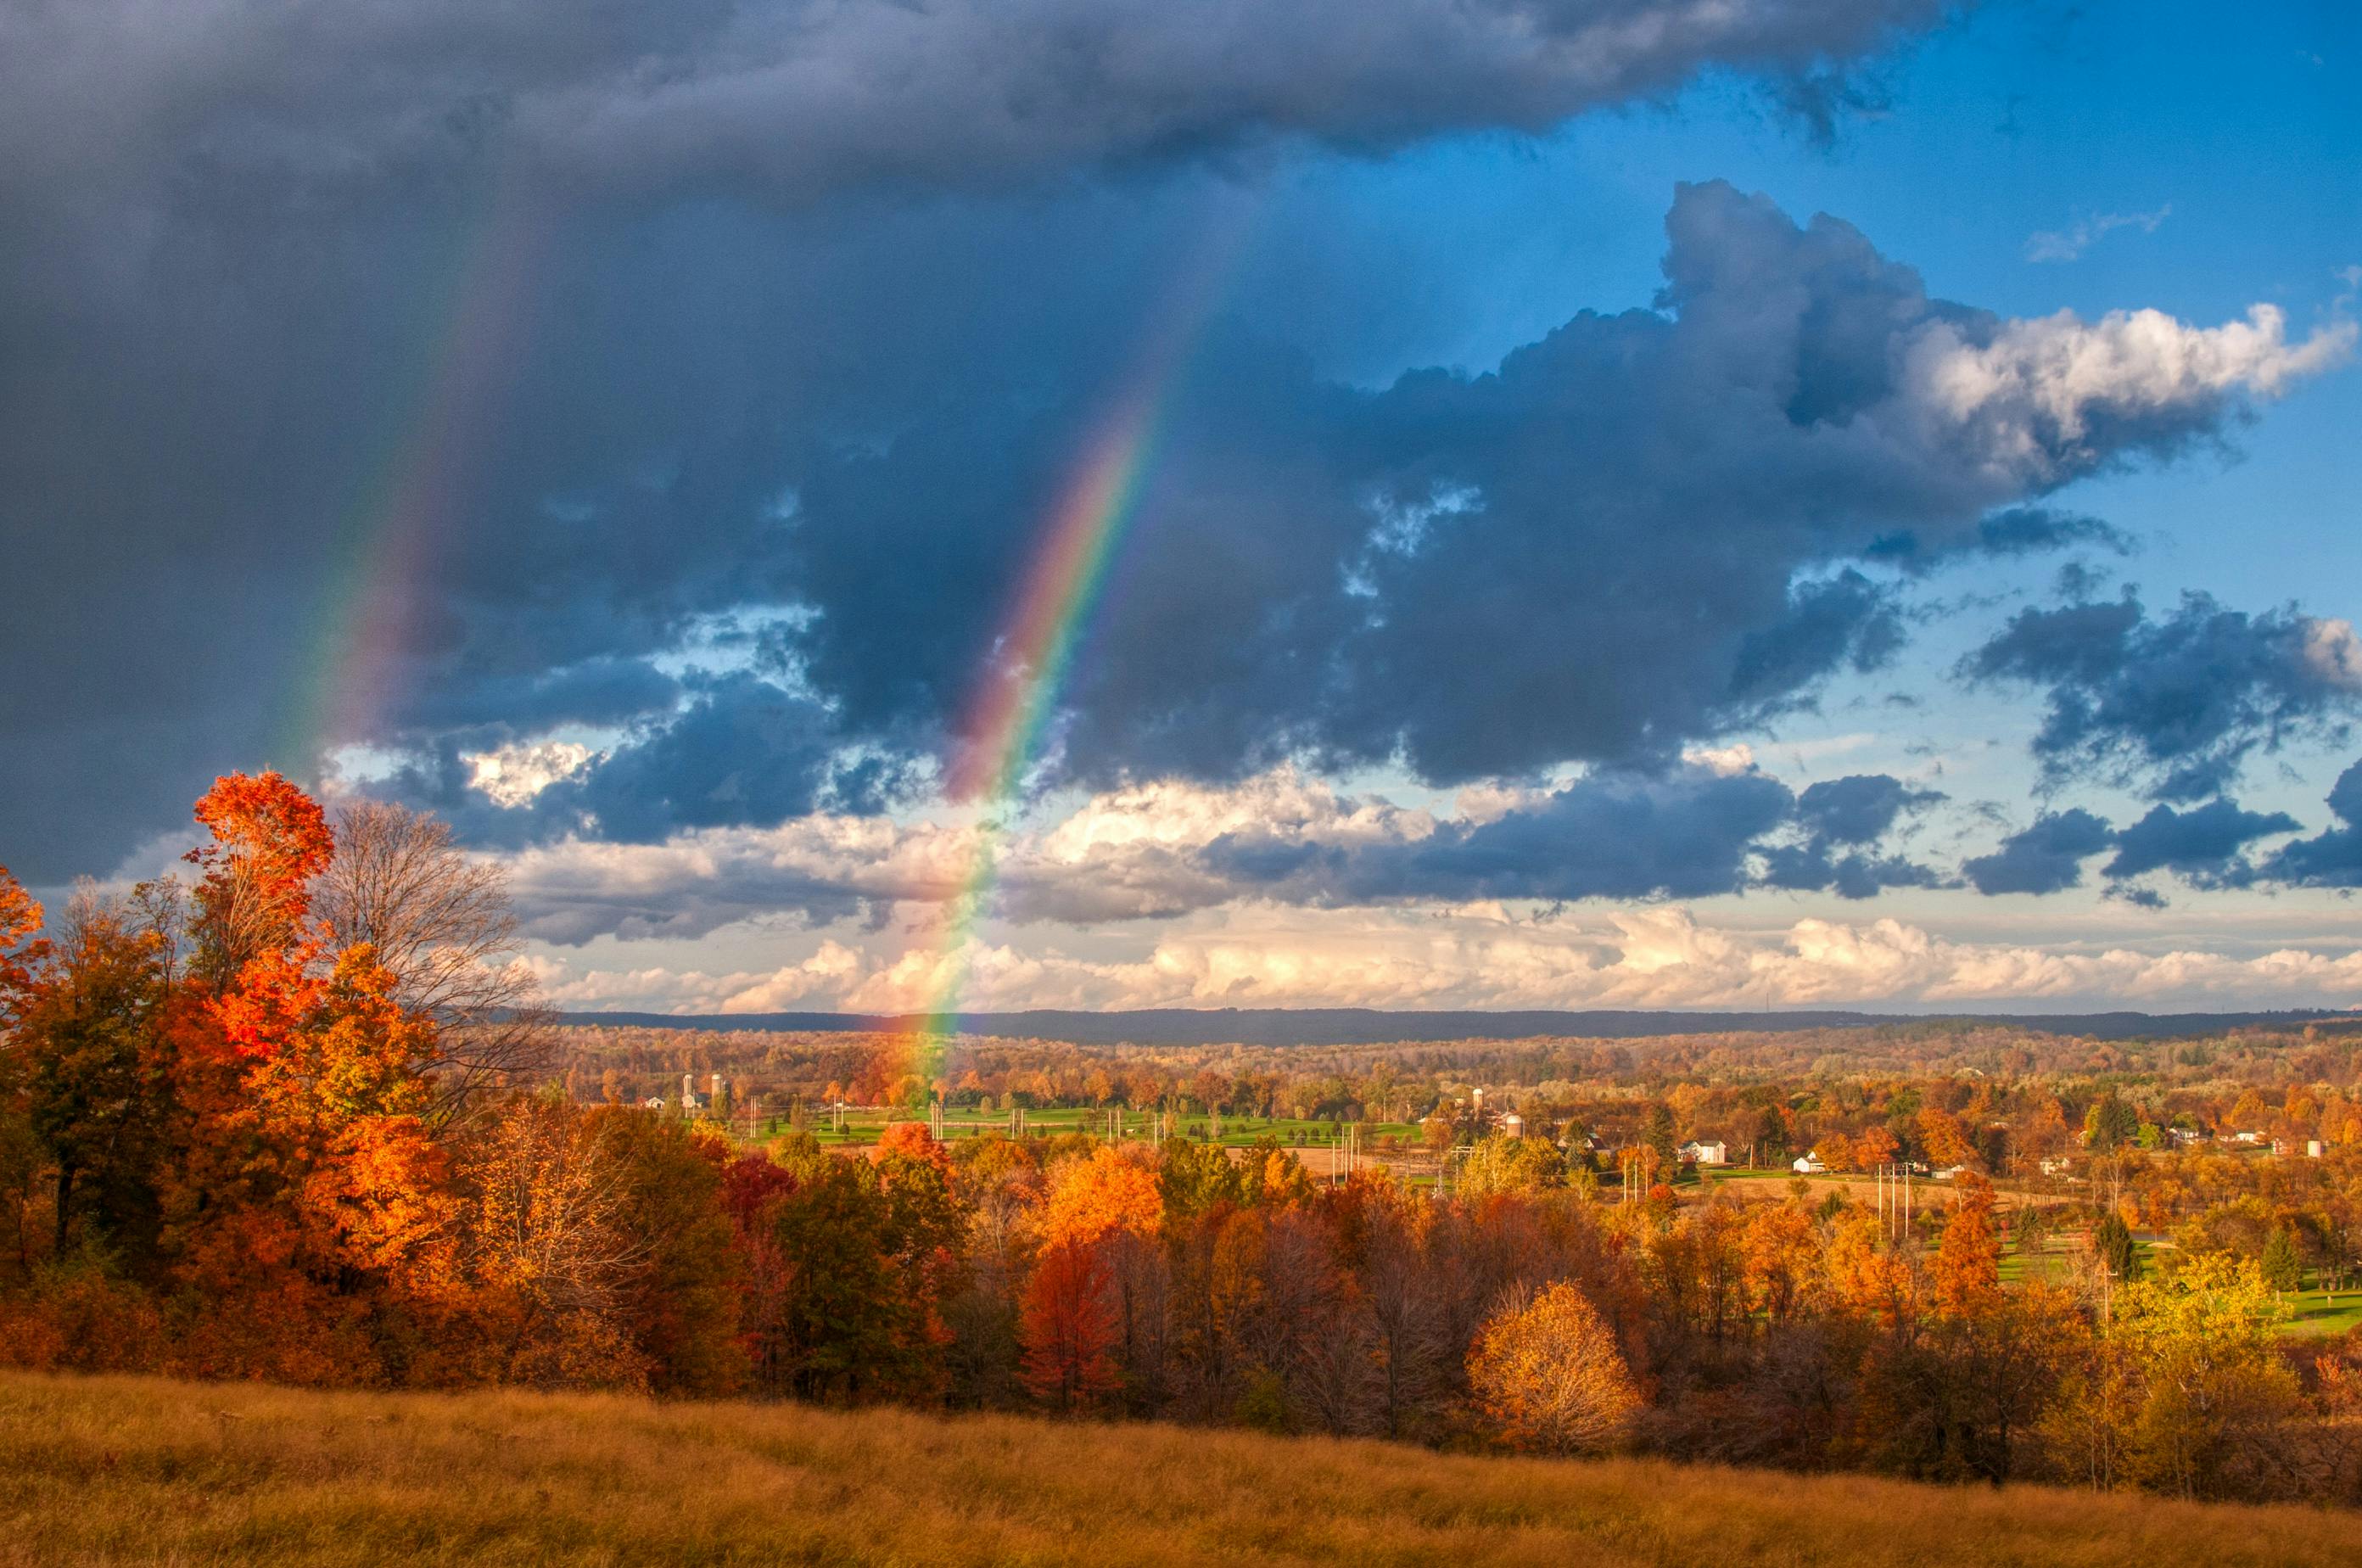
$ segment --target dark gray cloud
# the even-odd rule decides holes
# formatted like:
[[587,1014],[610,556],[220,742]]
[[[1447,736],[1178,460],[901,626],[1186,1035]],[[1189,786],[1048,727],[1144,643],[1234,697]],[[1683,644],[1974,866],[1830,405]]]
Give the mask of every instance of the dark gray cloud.
[[[2162,870],[2190,887],[2207,890],[2312,880],[2334,886],[2354,847],[2338,829],[2287,845],[2258,864],[2249,850],[2261,840],[2301,831],[2299,821],[2284,812],[2257,812],[2220,797],[2184,811],[2160,803],[2123,829],[2081,808],[2040,814],[2030,826],[2011,835],[1992,853],[1964,861],[1961,869],[1969,883],[1982,894],[2055,893],[2082,885],[2085,863],[2108,849],[2116,852],[2101,869],[2108,895],[2149,908],[2165,901],[2155,889],[2132,885],[2136,879]],[[2362,810],[2362,764],[2341,778],[2331,797],[2332,811]]]
[[422,182],[496,155],[580,184],[635,188],[749,186],[803,199],[887,185],[973,186],[1303,139],[1354,149],[1382,149],[1440,132],[1496,127],[1540,129],[1592,106],[1669,89],[1709,65],[1803,74],[1937,17],[1939,0],[1231,0],[1178,7],[1129,0],[590,0],[590,4],[419,0],[393,8],[350,0],[292,8],[219,0],[90,0],[67,7],[15,0],[0,14],[0,161],[19,182],[82,180],[130,164],[164,185],[199,180],[282,204],[401,177]]
[[2195,887],[2205,888],[2243,886],[2256,880],[2256,871],[2242,851],[2257,839],[2296,831],[2300,824],[2287,813],[2249,812],[2226,800],[2216,800],[2182,812],[2162,803],[2114,835],[2115,856],[2102,869],[2112,879],[2135,878],[2157,869],[2169,869]]
[[2250,756],[2290,742],[2341,739],[2362,695],[2362,653],[2348,624],[2305,615],[2291,607],[2255,614],[2224,608],[2205,593],[2188,593],[2169,614],[2153,618],[2130,592],[2118,601],[2023,611],[1963,664],[1973,679],[2030,686],[2044,691],[2047,711],[2032,749],[2053,783],[2084,776],[2139,787],[2158,800],[2197,801],[2228,788]]
[[2362,760],[2341,772],[2328,797],[2329,809],[2342,825],[2288,845],[2270,858],[2265,872],[2274,879],[2295,885],[2346,889],[2362,887]]
[[538,734],[564,725],[618,726],[673,712],[682,693],[680,682],[643,659],[595,656],[577,664],[544,670],[495,674],[464,684],[427,684],[413,689],[394,723],[403,730],[428,733],[465,730],[493,744],[516,736]]
[[1446,822],[1424,838],[1319,844],[1258,833],[1226,835],[1203,850],[1198,863],[1219,883],[1240,893],[1296,902],[1356,904],[1418,899],[1563,900],[1710,897],[1762,886],[1863,897],[1883,887],[1937,885],[1937,874],[1904,857],[1865,850],[1906,809],[1937,799],[1881,774],[1814,786],[1802,798],[1768,775],[1684,766],[1658,774],[1603,769],[1495,819],[1477,823]]
[[2050,894],[2081,885],[2083,863],[2114,843],[2114,832],[2106,821],[2079,807],[2041,814],[2030,826],[2008,837],[1995,852],[1964,861],[1961,870],[1976,891],[1989,895],[2014,893]]
[[[1086,404],[1207,204],[1153,171],[1292,145],[1374,151],[1459,129],[1546,126],[1591,105],[1669,89],[1703,68],[1822,72],[1937,14],[1935,0],[1396,0],[1172,7],[1086,0],[940,5],[795,0],[260,6],[232,0],[0,1],[0,535],[23,592],[0,622],[0,657],[46,676],[0,690],[0,736],[50,763],[0,801],[0,838],[50,878],[94,868],[173,820],[215,771],[266,762],[304,773],[320,734],[308,710],[365,622],[380,711],[327,736],[406,747],[444,775],[457,752],[556,721],[623,722],[579,678],[661,655],[698,616],[808,598],[778,501],[850,451],[982,449],[977,488],[1031,516]],[[937,718],[958,701],[977,655],[974,621],[925,600],[887,635],[938,641],[895,701]],[[1004,585],[1006,533],[951,518],[921,553],[986,563],[960,596]]]
[[[1873,667],[1896,646],[1893,591],[1858,569],[1904,529],[1929,553],[2025,549],[2036,529],[1986,525],[1992,511],[2142,448],[2164,449],[2220,425],[2238,402],[2235,386],[2015,388],[2046,360],[2016,325],[1927,299],[1915,273],[1881,258],[1855,229],[1826,217],[1800,226],[1760,199],[1709,184],[1683,190],[1668,220],[1667,284],[1656,311],[1579,316],[1484,377],[1419,371],[1372,395],[1297,381],[1242,348],[1210,362],[1224,401],[1185,413],[1071,696],[1065,776],[1092,783],[1160,773],[1230,777],[1294,754],[1341,766],[1398,762],[1433,781],[1520,774],[1570,758],[1617,764],[1667,756],[1683,742],[1760,723],[1805,699],[1832,671]],[[877,472],[808,493],[815,524],[844,507],[881,522],[811,528],[809,580],[862,591],[855,599],[820,594],[811,668],[858,721],[924,726],[953,669],[928,667],[933,654],[988,637],[990,594],[975,601],[977,624],[956,637],[941,620],[890,646],[880,632],[976,578],[968,533],[932,582],[872,570],[926,499],[903,488],[942,459],[858,458]],[[2098,415],[2062,419],[2058,402],[2143,403],[2132,447],[2100,437]],[[1963,408],[1947,368],[1970,359],[2003,391]],[[1012,558],[1024,533],[1010,529],[987,558]]]
[[1888,774],[1849,775],[1812,784],[1799,794],[1796,816],[1817,838],[1830,845],[1860,845],[1885,836],[1906,811],[1914,811],[1943,800],[1940,792],[1906,784]]
[[1832,890],[1846,899],[1865,900],[1891,888],[1944,886],[1947,879],[1934,868],[1900,855],[1877,853],[1871,847],[1894,829],[1905,813],[1915,813],[1945,800],[1941,792],[1912,786],[1889,775],[1850,775],[1810,785],[1797,796],[1794,817],[1805,835],[1801,842],[1772,846],[1764,851],[1763,882],[1771,887],[1801,891]]

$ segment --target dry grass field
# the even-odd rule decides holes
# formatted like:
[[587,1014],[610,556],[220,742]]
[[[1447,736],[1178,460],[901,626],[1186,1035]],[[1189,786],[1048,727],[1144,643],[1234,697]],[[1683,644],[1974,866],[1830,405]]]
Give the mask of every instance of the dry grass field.
[[306,1393],[258,1386],[0,1375],[0,1565],[86,1564],[1208,1563],[1895,1564],[2325,1563],[2354,1561],[2362,1518],[2306,1509],[2205,1507],[2038,1489],[1948,1490],[1857,1478],[1801,1478],[1640,1462],[1547,1463],[1445,1455],[1377,1443],[1275,1439],[1233,1432],[736,1405],[666,1405],[628,1398],[496,1392],[458,1396]]

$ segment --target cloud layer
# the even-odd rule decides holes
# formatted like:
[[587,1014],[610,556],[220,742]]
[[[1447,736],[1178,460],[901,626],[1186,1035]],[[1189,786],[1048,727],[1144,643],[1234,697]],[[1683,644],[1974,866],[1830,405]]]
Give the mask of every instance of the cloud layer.
[[[1766,887],[1865,898],[1888,886],[1937,886],[1939,873],[1880,845],[1889,832],[1940,796],[1881,775],[1847,777],[1796,791],[1757,770],[1687,765],[1661,776],[1606,772],[1554,788],[1464,797],[1451,814],[1401,808],[1378,796],[1352,797],[1286,767],[1225,789],[1170,782],[1112,791],[993,847],[996,913],[1019,924],[1085,925],[1161,919],[1245,901],[1318,907],[1701,898]],[[776,827],[699,831],[645,846],[578,839],[523,851],[510,860],[530,933],[547,943],[576,945],[599,937],[697,937],[738,922],[781,915],[806,923],[890,919],[900,906],[937,904],[963,890],[982,846],[980,823],[900,825],[881,817],[810,814]]]
[[[2224,1002],[2348,1005],[2362,996],[2362,954],[2327,955],[2294,945],[2242,956],[2186,949],[2071,951],[2033,944],[1953,941],[1891,918],[1858,923],[1808,918],[1771,933],[1711,926],[1680,907],[1619,912],[1596,922],[1521,922],[1470,911],[1454,919],[1378,919],[1315,932],[1263,920],[1164,935],[1137,959],[1091,960],[986,943],[960,955],[970,977],[963,993],[968,1007],[1325,1006],[1552,1008],[1734,1008],[1875,1002],[1941,1009],[2033,1002],[2171,1007]],[[546,965],[545,977],[559,1005],[577,1010],[648,1008],[686,1011],[845,1010],[894,1012],[926,1005],[949,958],[925,950],[870,960],[838,943],[822,943],[811,956],[774,971],[720,974],[656,969],[579,977],[565,964]]]
[[0,140],[21,181],[69,165],[145,163],[163,175],[268,182],[281,199],[402,176],[424,178],[500,153],[581,183],[636,186],[751,184],[801,200],[889,185],[988,185],[1080,169],[1226,152],[1287,137],[1373,150],[1441,132],[1498,126],[1539,130],[1589,107],[1668,89],[1709,66],[1796,72],[1865,50],[1938,13],[1937,0],[1228,0],[1178,8],[1134,0],[943,0],[921,7],[879,0],[597,0],[591,6],[425,0],[394,8],[347,0],[294,9],[241,0],[92,0],[71,6],[10,4],[0,19]]

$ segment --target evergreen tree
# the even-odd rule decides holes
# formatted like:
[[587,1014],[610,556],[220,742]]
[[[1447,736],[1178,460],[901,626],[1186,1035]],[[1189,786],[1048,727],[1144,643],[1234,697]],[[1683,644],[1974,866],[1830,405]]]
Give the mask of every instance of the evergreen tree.
[[1645,1143],[1658,1154],[1661,1169],[1670,1170],[1678,1161],[1678,1149],[1673,1115],[1670,1108],[1661,1102],[1651,1107],[1647,1119],[1644,1138]]
[[2141,1275],[2141,1264],[2132,1234],[2121,1216],[2112,1210],[2103,1216],[2093,1227],[2092,1237],[2094,1253],[2112,1278],[2121,1282],[2137,1280]]
[[2133,1106],[2113,1094],[2107,1094],[2094,1101],[2087,1114],[2084,1132],[2088,1146],[2094,1152],[2108,1152],[2133,1143],[2138,1136],[2140,1126],[2138,1112]]
[[2287,1293],[2301,1289],[2302,1285],[2302,1260],[2290,1231],[2284,1226],[2272,1231],[2261,1253],[2261,1268],[2265,1282],[2276,1292]]

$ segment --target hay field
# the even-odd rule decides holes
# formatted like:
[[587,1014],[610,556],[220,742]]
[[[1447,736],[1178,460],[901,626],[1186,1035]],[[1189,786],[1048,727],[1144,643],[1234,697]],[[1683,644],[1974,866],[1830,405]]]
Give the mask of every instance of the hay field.
[[625,1397],[503,1392],[394,1395],[0,1374],[0,1564],[293,1564],[995,1563],[1715,1564],[2262,1564],[2353,1561],[2362,1518],[2300,1509],[2211,1507],[2038,1489],[1948,1490],[1858,1477],[1794,1477],[1637,1461],[1561,1463],[1449,1455],[1373,1442],[1278,1439],[1233,1431],[744,1405],[668,1405]]

